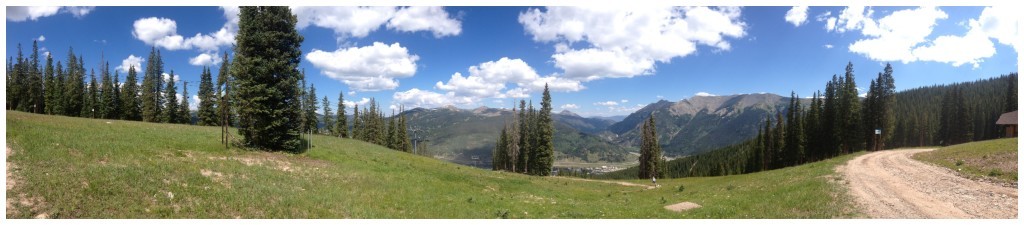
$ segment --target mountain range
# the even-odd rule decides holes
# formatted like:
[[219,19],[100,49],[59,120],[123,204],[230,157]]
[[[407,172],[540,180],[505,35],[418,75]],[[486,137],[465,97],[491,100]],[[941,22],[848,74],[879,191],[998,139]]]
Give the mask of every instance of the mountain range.
[[[648,105],[618,121],[614,118],[584,117],[567,110],[552,114],[555,127],[555,137],[556,161],[596,162],[620,162],[632,159],[629,152],[636,152],[640,137],[638,131],[644,120],[651,115],[655,117],[660,143],[666,156],[674,157],[697,154],[740,142],[755,136],[762,120],[767,116],[785,110],[790,98],[772,94],[739,94],[726,96],[697,96],[675,102],[662,100]],[[472,109],[461,109],[453,107],[442,107],[433,109],[417,108],[403,112],[410,121],[409,128],[416,130],[420,138],[424,139],[428,151],[436,157],[460,163],[484,165],[488,164],[497,138],[504,124],[512,120],[512,110],[483,107]],[[800,99],[803,105],[809,104],[810,99]]]

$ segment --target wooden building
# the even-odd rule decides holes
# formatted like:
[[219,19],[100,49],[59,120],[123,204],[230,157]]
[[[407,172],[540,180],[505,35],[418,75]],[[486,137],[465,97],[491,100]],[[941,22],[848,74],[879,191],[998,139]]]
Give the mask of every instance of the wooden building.
[[1013,111],[1011,112],[1005,113],[1000,116],[996,123],[998,125],[1003,125],[1005,128],[1005,137],[1017,137],[1017,124],[1018,126],[1017,117],[1017,111]]

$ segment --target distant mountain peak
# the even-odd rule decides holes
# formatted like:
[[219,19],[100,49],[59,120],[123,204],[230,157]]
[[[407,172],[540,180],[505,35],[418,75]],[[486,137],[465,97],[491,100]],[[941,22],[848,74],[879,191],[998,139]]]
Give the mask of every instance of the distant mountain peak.
[[563,110],[557,114],[568,116],[580,117],[579,115],[568,110]]

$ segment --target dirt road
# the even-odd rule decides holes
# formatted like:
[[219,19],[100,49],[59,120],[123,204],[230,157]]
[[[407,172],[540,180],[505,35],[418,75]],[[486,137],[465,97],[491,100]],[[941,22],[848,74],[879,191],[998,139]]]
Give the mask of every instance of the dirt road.
[[910,158],[914,154],[935,149],[911,149],[907,150],[890,150],[869,153],[858,157],[836,168],[848,182],[849,190],[861,210],[871,218],[1017,218],[1017,189],[971,180],[958,176],[951,170],[921,162]]

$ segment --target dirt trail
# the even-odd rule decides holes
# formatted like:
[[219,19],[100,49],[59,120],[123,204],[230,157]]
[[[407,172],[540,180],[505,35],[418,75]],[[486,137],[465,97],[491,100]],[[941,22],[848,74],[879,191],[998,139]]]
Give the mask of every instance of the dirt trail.
[[[6,190],[11,190],[16,185],[16,181],[12,175],[11,171],[13,166],[13,164],[9,161],[12,154],[12,150],[9,146],[5,146],[6,148],[6,156],[8,160],[6,163]],[[12,201],[11,196],[7,196],[6,203],[6,211],[9,213],[13,211],[11,203]]]
[[890,150],[869,153],[858,157],[837,168],[838,172],[843,175],[848,182],[850,192],[857,204],[869,217],[876,218],[1017,218],[1017,189],[963,178],[948,169],[927,164],[910,158],[914,154],[935,149],[908,149],[906,150]]
[[613,184],[616,184],[624,186],[644,187],[647,189],[651,189],[656,188],[655,186],[638,184],[634,183],[619,181],[597,180],[585,179],[572,177],[568,177],[554,176],[555,177],[565,179],[581,181],[597,182]]

